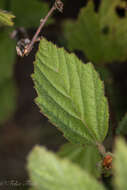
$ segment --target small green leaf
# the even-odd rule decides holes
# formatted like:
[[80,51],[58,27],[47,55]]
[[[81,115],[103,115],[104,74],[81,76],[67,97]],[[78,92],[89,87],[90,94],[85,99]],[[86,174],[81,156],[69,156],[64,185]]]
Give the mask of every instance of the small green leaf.
[[125,115],[120,122],[116,130],[116,134],[121,135],[127,135],[127,114],[125,114]]
[[[116,61],[123,61],[127,59],[127,25],[127,21],[126,2],[119,0],[105,0],[100,2],[100,4],[98,12],[95,12],[95,8],[92,0],[88,2],[87,6],[82,9],[77,20],[78,21],[68,21],[64,23],[65,36],[68,42],[68,47],[72,50],[76,49],[81,50],[82,50],[88,59],[94,63],[104,63]],[[125,16],[121,17],[120,16],[118,12],[119,8],[123,10],[123,13],[125,10]]]
[[84,147],[73,144],[67,143],[63,145],[58,153],[59,156],[65,158],[69,159],[70,160],[75,163],[77,163],[80,167],[86,171],[87,171],[92,175],[96,177],[99,177],[100,175],[100,170],[98,166],[97,168],[97,165],[101,159],[99,152],[95,146],[84,146]]
[[118,139],[116,143],[115,155],[114,166],[114,176],[115,174],[114,178],[115,188],[117,190],[126,190],[127,188],[127,145],[123,139]]
[[91,63],[83,64],[74,54],[70,54],[66,52],[63,48],[57,48],[56,46],[44,39],[41,39],[39,50],[37,54],[36,59],[34,66],[34,73],[33,77],[36,89],[38,94],[36,101],[41,110],[50,120],[53,123],[62,130],[66,138],[75,143],[85,144],[87,142],[95,144],[96,141],[101,142],[103,141],[107,133],[108,127],[108,106],[107,101],[104,94],[103,84]]
[[28,160],[28,168],[30,176],[35,188],[39,190],[44,190],[42,189],[51,190],[86,190],[104,190],[105,188],[91,176],[87,174],[88,173],[82,170],[82,169],[68,161],[68,160],[63,159],[65,160],[60,159],[50,152],[45,149],[38,146],[36,146],[30,154]]
[[12,19],[16,17],[10,13],[6,12],[8,11],[0,10],[0,27],[2,25],[13,26],[14,23],[13,23]]

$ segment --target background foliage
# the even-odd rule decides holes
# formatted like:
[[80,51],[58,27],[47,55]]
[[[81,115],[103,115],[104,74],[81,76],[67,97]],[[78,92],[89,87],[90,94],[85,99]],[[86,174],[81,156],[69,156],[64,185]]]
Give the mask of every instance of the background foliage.
[[[65,35],[68,41],[68,45],[71,49],[75,49],[82,50],[85,54],[88,59],[94,63],[100,64],[105,63],[109,63],[115,61],[122,61],[126,60],[127,57],[126,52],[126,41],[127,37],[126,30],[126,24],[127,20],[126,13],[126,3],[125,1],[117,0],[116,1],[112,0],[108,0],[107,1],[103,1],[102,0],[96,12],[95,10],[93,1],[89,1],[86,7],[82,8],[80,11],[77,21],[69,21],[65,22],[64,27],[65,31]],[[123,15],[118,12],[123,9]]]

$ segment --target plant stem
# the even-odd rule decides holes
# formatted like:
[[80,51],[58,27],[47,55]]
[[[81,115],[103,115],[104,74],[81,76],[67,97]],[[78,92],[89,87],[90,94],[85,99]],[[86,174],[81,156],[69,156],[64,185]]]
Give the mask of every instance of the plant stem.
[[31,50],[32,48],[34,43],[35,43],[38,36],[41,30],[45,24],[48,19],[48,18],[53,12],[56,8],[53,6],[48,13],[44,19],[41,19],[41,23],[36,32],[32,39],[30,44],[29,45],[27,49],[27,55]]
[[103,157],[105,156],[106,152],[104,145],[100,143],[96,142],[97,147],[99,151]]
[[62,4],[61,0],[56,0],[54,4],[51,9],[50,9],[48,13],[45,17],[44,19],[41,19],[40,24],[36,32],[31,41],[26,50],[26,55],[28,55],[32,48],[34,44],[37,40],[38,36],[40,32],[44,26],[48,19],[55,10],[58,9],[61,13],[63,9],[63,2]]

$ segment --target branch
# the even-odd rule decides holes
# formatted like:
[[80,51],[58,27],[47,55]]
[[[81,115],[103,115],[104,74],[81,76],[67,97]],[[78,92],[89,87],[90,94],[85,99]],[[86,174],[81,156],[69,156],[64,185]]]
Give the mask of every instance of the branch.
[[103,157],[106,155],[106,151],[104,145],[100,143],[96,142],[97,147],[99,151]]
[[[35,42],[39,40],[38,39],[39,34],[44,26],[48,19],[55,10],[59,10],[61,13],[63,10],[63,4],[61,0],[56,0],[54,4],[47,14],[44,19],[41,19],[40,24],[36,32],[31,41],[28,39],[21,39],[21,43],[20,41],[18,42],[16,47],[17,53],[19,56],[23,57],[24,55],[28,55],[32,49]],[[23,44],[24,42],[24,46]]]

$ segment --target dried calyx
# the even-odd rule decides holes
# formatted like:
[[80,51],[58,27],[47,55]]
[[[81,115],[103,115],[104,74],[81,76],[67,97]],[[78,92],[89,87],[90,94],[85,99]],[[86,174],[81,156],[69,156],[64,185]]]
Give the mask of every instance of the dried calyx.
[[55,5],[54,5],[56,9],[57,9],[61,12],[63,12],[63,2],[60,0],[56,0],[55,3]]
[[21,39],[21,40],[17,42],[16,49],[18,55],[22,57],[25,55],[27,55],[27,50],[30,43],[30,39],[26,38],[25,39]]

